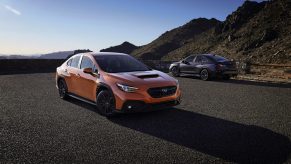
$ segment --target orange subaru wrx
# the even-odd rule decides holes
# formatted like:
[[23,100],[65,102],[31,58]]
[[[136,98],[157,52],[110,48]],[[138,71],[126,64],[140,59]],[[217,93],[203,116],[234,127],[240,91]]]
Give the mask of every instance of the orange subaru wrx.
[[71,57],[59,67],[57,68],[56,79],[56,84],[59,92],[59,96],[64,99],[71,97],[96,105],[100,114],[107,116],[111,116],[119,112],[151,111],[155,109],[161,109],[167,107],[178,105],[180,102],[181,93],[178,81],[165,73],[151,69],[141,62],[129,55],[120,53],[94,53],[90,53],[78,54]]

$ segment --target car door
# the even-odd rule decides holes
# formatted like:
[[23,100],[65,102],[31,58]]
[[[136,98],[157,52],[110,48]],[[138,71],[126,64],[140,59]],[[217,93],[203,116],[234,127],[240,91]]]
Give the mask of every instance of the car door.
[[89,100],[94,101],[96,92],[95,93],[97,85],[96,84],[97,76],[96,76],[92,74],[85,73],[82,71],[86,68],[90,68],[94,71],[96,67],[93,62],[91,58],[89,56],[85,56],[85,54],[82,58],[80,66],[80,72],[81,70],[80,77],[78,80],[78,85],[80,89],[79,94],[80,96]]
[[65,70],[69,75],[66,80],[67,85],[68,89],[68,92],[75,94],[78,94],[77,81],[78,77],[79,79],[78,75],[79,71],[78,73],[79,68],[80,56],[75,56],[74,58],[73,56],[71,63],[70,61],[70,66]]
[[183,60],[182,61],[180,64],[180,72],[185,73],[193,73],[193,61],[195,58],[195,56],[193,55],[191,56],[190,56]]
[[63,73],[64,71],[64,76],[65,80],[68,90],[68,92],[71,92],[72,84],[72,75],[70,74],[71,70],[70,72],[71,68],[71,65],[73,58],[69,59],[66,63],[66,66],[64,68]]
[[198,55],[195,59],[193,63],[193,70],[195,74],[199,74],[201,70],[203,67],[203,62],[202,64],[203,56],[202,55]]

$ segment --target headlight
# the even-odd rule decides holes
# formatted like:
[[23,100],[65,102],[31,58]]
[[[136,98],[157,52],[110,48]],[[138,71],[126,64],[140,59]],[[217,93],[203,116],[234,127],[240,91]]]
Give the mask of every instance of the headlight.
[[139,89],[135,87],[134,87],[121,84],[117,83],[118,88],[123,91],[126,92],[131,92],[131,93],[136,91],[137,90]]

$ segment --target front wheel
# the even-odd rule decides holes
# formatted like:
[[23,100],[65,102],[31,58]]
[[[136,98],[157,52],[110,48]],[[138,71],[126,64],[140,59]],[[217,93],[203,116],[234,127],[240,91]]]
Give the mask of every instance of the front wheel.
[[64,79],[60,79],[58,82],[58,89],[59,95],[61,99],[67,99],[68,97],[67,92],[68,94],[68,89],[66,83]]
[[172,75],[175,77],[176,77],[180,76],[180,72],[178,68],[178,66],[177,68],[176,66],[172,68],[171,71]]
[[102,90],[97,96],[97,98],[96,102],[97,108],[100,114],[105,116],[108,117],[113,116],[114,114],[115,109],[115,105],[114,96],[111,94],[112,93],[106,90]]
[[204,81],[210,80],[210,75],[207,69],[202,69],[200,73],[200,78]]

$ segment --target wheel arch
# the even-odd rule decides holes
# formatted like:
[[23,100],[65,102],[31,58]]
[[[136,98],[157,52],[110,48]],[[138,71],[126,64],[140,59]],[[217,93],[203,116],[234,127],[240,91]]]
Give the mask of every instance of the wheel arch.
[[61,76],[57,76],[56,81],[56,86],[58,89],[58,85],[60,80],[64,80],[66,82],[65,78]]
[[106,84],[101,82],[97,88],[96,89],[95,100],[97,103],[97,96],[101,91],[105,90],[109,91],[112,95],[114,99],[114,103],[116,108],[116,101],[115,96],[110,86]]

